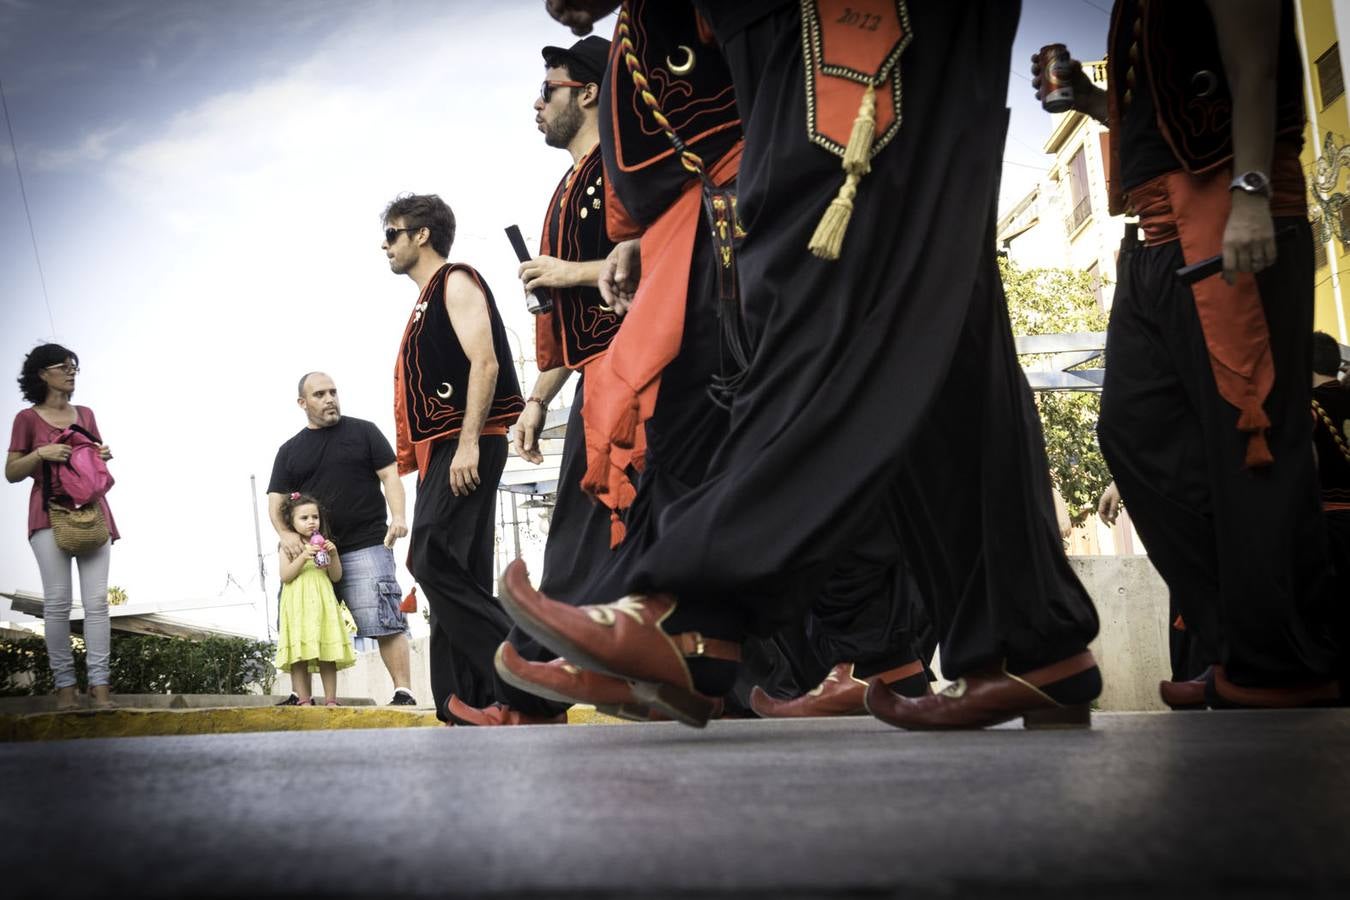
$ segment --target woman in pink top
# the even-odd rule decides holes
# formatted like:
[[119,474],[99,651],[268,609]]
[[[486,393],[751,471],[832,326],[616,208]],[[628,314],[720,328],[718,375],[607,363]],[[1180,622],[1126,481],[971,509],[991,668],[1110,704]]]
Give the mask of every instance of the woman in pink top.
[[[70,404],[79,368],[78,356],[60,345],[47,343],[37,347],[26,356],[18,381],[25,400],[34,405],[16,414],[4,474],[11,484],[32,477],[28,522],[29,543],[35,554],[43,583],[45,640],[57,690],[57,709],[78,709],[77,684],[71,647],[69,619],[73,598],[70,555],[56,545],[46,507],[43,487],[44,469],[52,474],[52,496],[61,497],[60,470],[71,454],[70,445],[56,441],[64,429],[76,423],[96,436],[100,433],[92,410]],[[111,708],[109,668],[110,631],[107,598],[107,581],[111,543],[119,537],[105,498],[99,499],[111,536],[109,542],[97,550],[77,557],[84,618],[84,635],[91,700],[94,708]],[[112,457],[106,445],[100,444],[100,455],[106,460]]]

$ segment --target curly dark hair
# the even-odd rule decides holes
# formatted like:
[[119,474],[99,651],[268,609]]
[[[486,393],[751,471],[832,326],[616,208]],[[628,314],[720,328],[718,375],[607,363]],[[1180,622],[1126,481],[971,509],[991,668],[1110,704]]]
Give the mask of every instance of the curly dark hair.
[[47,367],[64,363],[68,361],[73,362],[78,368],[79,360],[77,354],[61,345],[53,343],[46,343],[38,346],[28,353],[23,362],[20,374],[17,380],[23,397],[27,401],[34,404],[41,404],[46,398],[49,388],[41,379],[40,372]]
[[402,219],[405,226],[411,228],[427,227],[430,233],[430,245],[441,257],[448,257],[456,232],[456,222],[452,209],[437,195],[402,194],[387,205],[382,215],[382,222],[386,225],[396,219]]
[[294,511],[302,505],[312,504],[318,509],[320,520],[319,533],[325,533],[325,514],[324,509],[317,499],[310,495],[298,492],[293,492],[285,497],[282,502],[281,511],[284,520],[289,528],[293,531],[295,530],[293,520]]
[[1334,377],[1338,374],[1341,364],[1340,346],[1333,336],[1316,330],[1313,335],[1312,371],[1317,374]]

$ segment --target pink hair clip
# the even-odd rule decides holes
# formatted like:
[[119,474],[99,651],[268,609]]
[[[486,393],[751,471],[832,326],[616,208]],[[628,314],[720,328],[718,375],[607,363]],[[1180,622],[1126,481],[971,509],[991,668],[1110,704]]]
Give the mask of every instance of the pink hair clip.
[[302,495],[298,492],[292,492],[289,496],[290,501],[297,501]]

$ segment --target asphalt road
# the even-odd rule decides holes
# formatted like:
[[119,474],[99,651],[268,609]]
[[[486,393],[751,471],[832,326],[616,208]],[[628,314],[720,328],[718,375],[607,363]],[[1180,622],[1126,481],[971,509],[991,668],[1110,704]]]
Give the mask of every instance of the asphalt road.
[[1149,897],[1350,896],[1350,711],[1099,715],[1089,732],[1026,732],[1016,728],[961,734],[905,734],[868,719],[719,722],[700,732],[672,724],[474,729],[413,729],[108,739],[0,745],[3,869],[0,890],[5,896],[372,896],[439,895],[561,897],[961,897],[982,896]]

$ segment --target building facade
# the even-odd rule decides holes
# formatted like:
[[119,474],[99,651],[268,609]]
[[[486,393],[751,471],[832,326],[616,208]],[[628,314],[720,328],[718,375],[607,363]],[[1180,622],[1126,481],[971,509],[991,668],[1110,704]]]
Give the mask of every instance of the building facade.
[[[1066,268],[1092,275],[1101,309],[1108,310],[1116,277],[1116,259],[1125,217],[1109,215],[1106,172],[1109,155],[1107,128],[1078,111],[1051,115],[1051,130],[1042,150],[1053,158],[1040,182],[997,222],[996,234],[998,245],[1013,263],[1024,268]],[[1086,62],[1083,67],[1095,84],[1106,87],[1106,66],[1104,61]]]
[[1337,337],[1342,344],[1350,344],[1347,319],[1350,285],[1345,282],[1350,272],[1350,123],[1347,119],[1344,73],[1350,66],[1346,46],[1339,41],[1340,26],[1350,27],[1350,0],[1299,0],[1296,6],[1303,59],[1307,121],[1302,159],[1309,190],[1310,218],[1314,226],[1316,303],[1315,328]]

